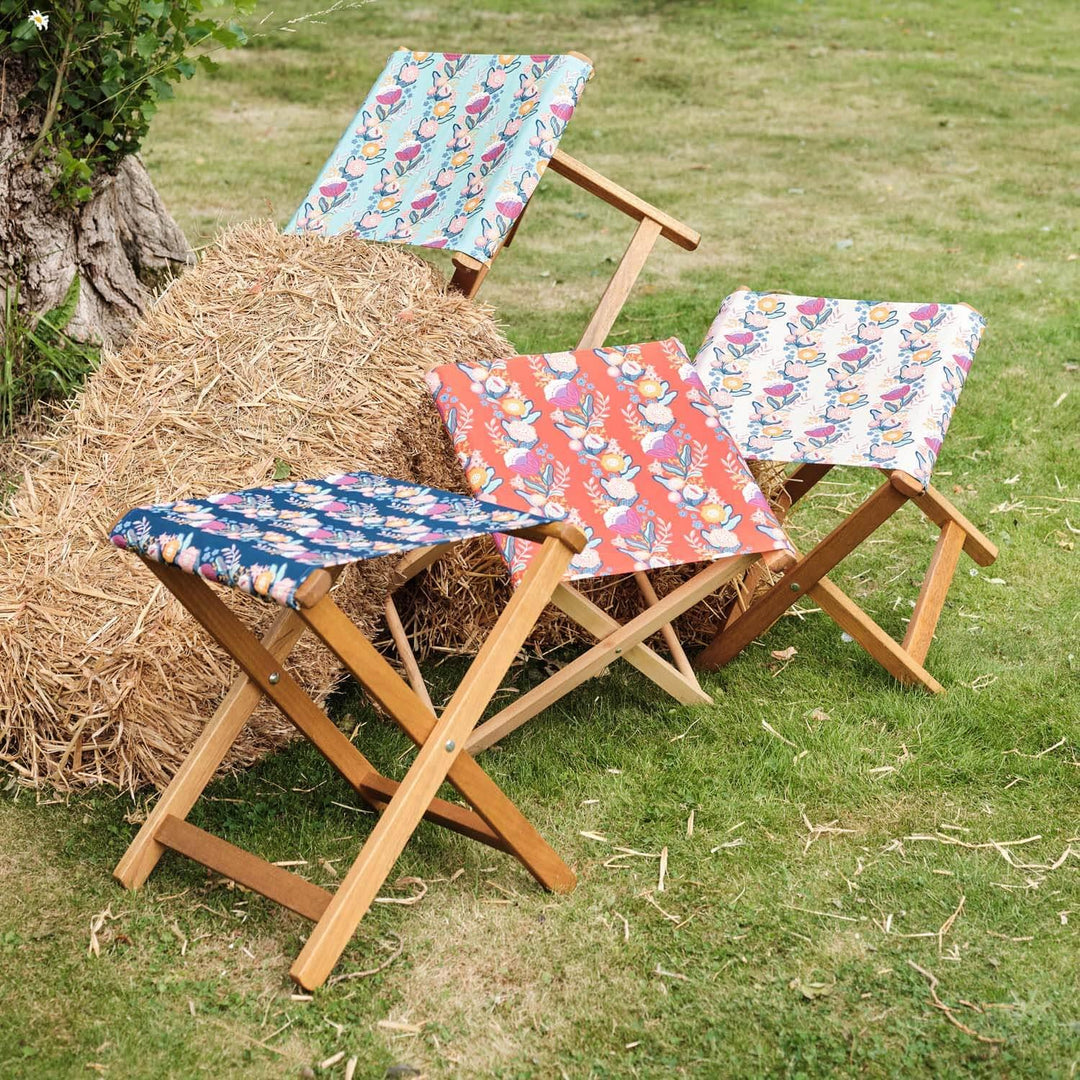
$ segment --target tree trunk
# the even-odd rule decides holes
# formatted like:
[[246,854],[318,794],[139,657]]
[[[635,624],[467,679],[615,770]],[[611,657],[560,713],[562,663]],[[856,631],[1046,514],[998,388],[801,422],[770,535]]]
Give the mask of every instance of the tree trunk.
[[18,107],[28,82],[15,57],[0,61],[0,289],[18,284],[20,309],[27,320],[55,308],[63,301],[75,274],[81,279],[78,306],[65,332],[73,339],[117,347],[152,296],[152,292],[171,271],[194,260],[183,233],[165,209],[140,159],[135,154],[122,160],[115,174],[94,177],[91,201],[72,207],[52,196],[47,146],[29,161],[29,152],[42,123],[40,113]]

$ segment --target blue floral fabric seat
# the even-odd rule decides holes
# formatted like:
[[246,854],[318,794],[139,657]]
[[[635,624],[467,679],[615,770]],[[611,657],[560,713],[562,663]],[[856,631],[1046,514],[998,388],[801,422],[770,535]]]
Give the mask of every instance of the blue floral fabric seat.
[[125,514],[111,530],[111,543],[154,561],[171,564],[187,572],[293,608],[299,607],[295,591],[312,571],[431,545],[550,523],[553,518],[512,509],[446,491],[364,472],[357,472],[310,480],[294,481],[166,504],[138,507]]
[[588,61],[573,55],[502,55],[409,52],[401,49],[393,55],[285,231],[330,235],[352,232],[360,238],[455,250],[488,264],[523,211],[564,132],[592,69]]

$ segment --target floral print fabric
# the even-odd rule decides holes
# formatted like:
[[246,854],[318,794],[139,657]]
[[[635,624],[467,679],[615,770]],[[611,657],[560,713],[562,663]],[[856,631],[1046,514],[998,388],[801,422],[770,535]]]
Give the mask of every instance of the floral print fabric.
[[900,304],[876,301],[840,300],[742,290],[726,298],[695,360],[698,375],[709,392],[712,405],[706,414],[719,419],[750,459],[790,462],[819,462],[903,470],[927,484],[985,325],[983,317],[966,305]]
[[[791,547],[733,442],[715,420],[693,407],[708,405],[702,388],[679,377],[694,372],[680,341],[672,339],[655,343],[445,365],[426,376],[472,490],[480,497],[574,523],[586,533],[589,546],[570,563],[569,579],[617,574]],[[496,538],[517,582],[531,557],[528,546],[512,538]]]
[[456,250],[489,263],[528,202],[571,117],[592,68],[587,62],[569,55],[494,55],[410,52],[401,49],[390,57],[388,64],[285,231],[333,234],[352,232],[361,238]]
[[221,584],[295,608],[295,590],[315,568],[336,566],[420,547],[486,535],[501,529],[524,528],[553,520],[542,514],[511,509],[441,490],[363,472],[358,472],[276,485],[133,509],[114,526],[110,540],[117,546]]

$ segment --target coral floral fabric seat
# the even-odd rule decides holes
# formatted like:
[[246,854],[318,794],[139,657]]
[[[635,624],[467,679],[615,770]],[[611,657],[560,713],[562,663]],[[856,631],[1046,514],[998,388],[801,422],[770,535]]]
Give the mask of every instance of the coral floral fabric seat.
[[[889,480],[793,567],[772,589],[747,606],[745,595],[722,630],[698,658],[703,667],[726,663],[806,592],[898,679],[939,692],[943,687],[922,666],[962,549],[983,566],[996,558],[996,547],[928,482],[983,333],[986,320],[967,304],[893,303],[875,300],[844,300],[741,289],[725,300],[695,360],[696,375],[710,396],[704,412],[724,425],[747,458],[798,464],[787,480],[785,500],[789,506],[809,491],[834,465],[871,467],[887,474]],[[943,530],[902,643],[897,643],[827,579],[826,574],[909,499]]]
[[592,69],[588,61],[571,55],[500,55],[409,52],[395,52],[288,226],[287,231],[334,234],[351,232],[366,239],[454,250],[488,264],[524,210],[564,132]]
[[[682,378],[693,369],[679,340],[444,365],[429,373],[428,381],[471,487],[478,497],[572,523],[586,535],[586,548],[571,561],[565,581],[609,575],[636,573],[651,607],[624,628],[566,584],[553,595],[553,602],[603,642],[479,728],[469,748],[483,748],[621,654],[684,703],[709,701],[688,669],[680,672],[640,644],[648,635],[669,627],[670,621],[766,553],[790,559],[791,545],[734,443],[715,420],[693,406],[707,403],[701,389]],[[660,601],[643,574],[652,568],[702,562],[713,564]],[[526,573],[533,552],[514,537],[498,540],[515,582]]]

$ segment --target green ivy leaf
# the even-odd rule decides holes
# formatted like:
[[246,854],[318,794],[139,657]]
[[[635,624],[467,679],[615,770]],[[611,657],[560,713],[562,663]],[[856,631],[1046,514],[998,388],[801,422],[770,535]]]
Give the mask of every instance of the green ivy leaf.
[[138,54],[145,59],[152,57],[159,47],[159,37],[151,31],[137,36],[135,43],[135,47]]

